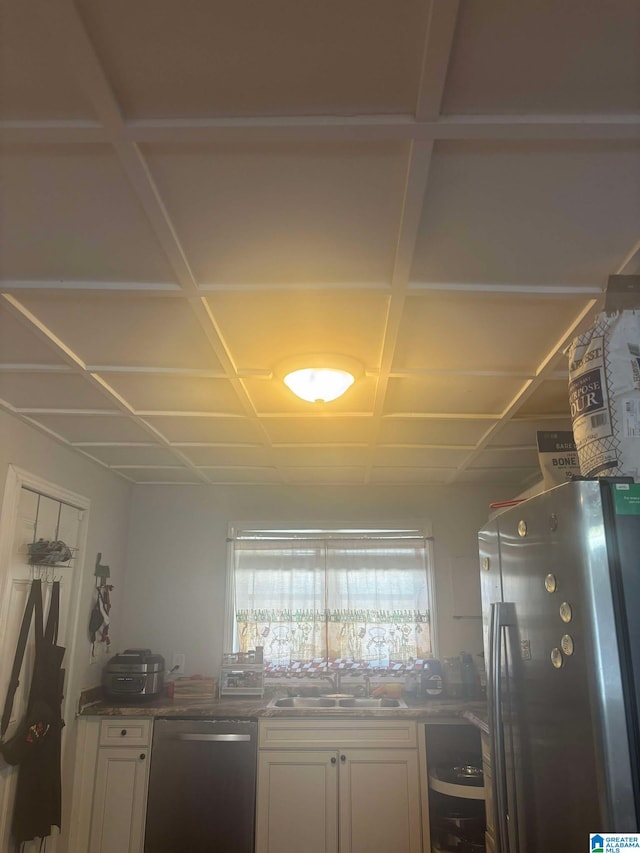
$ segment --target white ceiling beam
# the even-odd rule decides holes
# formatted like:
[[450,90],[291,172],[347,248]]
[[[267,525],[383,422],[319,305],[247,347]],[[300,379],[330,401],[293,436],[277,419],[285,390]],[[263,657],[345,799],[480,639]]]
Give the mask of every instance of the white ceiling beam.
[[158,447],[157,443],[153,442],[129,442],[107,441],[102,442],[96,441],[70,441],[69,443],[73,448],[94,447],[127,447],[131,448],[150,447]]
[[47,344],[58,357],[74,369],[79,369],[83,374],[86,370],[86,365],[79,356],[49,329],[40,320],[12,295],[7,293],[1,293],[0,296],[12,315],[16,318],[40,340]]
[[52,373],[79,374],[83,371],[75,369],[70,365],[35,364],[19,363],[4,363],[0,365],[0,372],[7,373]]
[[53,144],[103,144],[109,141],[109,135],[101,123],[94,121],[72,120],[68,121],[60,120],[49,121],[45,120],[0,120],[0,140],[4,144],[10,145]]
[[[246,421],[246,416],[227,412],[167,410],[135,410],[119,395],[112,388],[112,393],[123,404],[120,409],[73,408],[69,407],[14,407],[20,414],[63,415],[119,418],[133,416],[139,419],[156,418],[227,420]],[[438,411],[434,412],[399,412],[382,415],[382,421],[394,420],[432,421],[445,420],[470,421],[500,421],[504,413]],[[261,419],[296,420],[322,420],[327,416],[321,412],[289,412],[275,413],[260,413]],[[176,447],[263,447],[259,443],[233,442],[178,442],[166,440],[166,444]],[[528,414],[521,418],[514,416],[513,421],[567,420],[566,413],[550,412],[546,413]],[[72,442],[73,444],[93,446],[146,446],[146,442],[89,442]],[[366,412],[342,412],[333,415],[333,419],[353,420],[373,418],[373,414]],[[318,442],[319,447],[336,446],[370,447],[367,442]],[[303,444],[310,447],[317,444],[302,442],[292,443],[275,441],[271,448],[288,446],[297,447]],[[535,380],[527,379],[526,387],[530,386]],[[159,431],[152,428],[155,438]],[[105,382],[101,387],[108,388]]]
[[219,369],[210,369],[160,367],[148,365],[87,365],[87,370],[92,373],[105,374],[113,373],[124,374],[142,374],[171,377],[194,378],[228,379],[226,373]]
[[425,282],[411,281],[407,288],[410,293],[426,293],[431,292],[454,293],[459,292],[485,294],[490,294],[527,297],[531,295],[542,298],[564,297],[569,296],[581,297],[585,296],[598,297],[604,295],[604,287],[596,285],[549,284],[521,283],[465,282]]
[[431,0],[425,46],[416,111],[417,122],[432,121],[439,116],[440,109],[459,10],[459,0]]
[[204,296],[210,293],[224,293],[228,292],[245,294],[255,292],[276,292],[289,291],[293,292],[308,291],[341,291],[348,290],[356,292],[388,293],[390,284],[384,281],[374,282],[343,281],[339,282],[313,281],[311,282],[295,282],[249,283],[245,282],[239,283],[217,283],[199,284],[199,291]]
[[[390,375],[404,311],[407,287],[410,277],[427,187],[434,145],[433,140],[412,140],[391,280],[392,295],[387,313],[380,362],[380,371],[376,387],[373,408],[374,422],[370,444],[370,453],[364,481],[369,482],[374,465],[373,453],[379,437]],[[439,114],[459,6],[458,0],[431,0],[415,114],[417,121],[436,118]]]
[[[264,470],[271,471],[276,470],[275,466],[269,465],[244,465],[222,464],[217,465],[202,465],[198,466],[202,471],[220,470],[224,471],[231,470],[244,470],[259,471]],[[123,467],[138,467],[136,466],[120,466]],[[287,466],[291,468],[296,466]],[[151,468],[155,466],[147,466]],[[302,467],[309,467],[307,466],[299,466]]]
[[137,142],[212,142],[249,141],[257,142],[339,140],[415,140],[425,141],[453,139],[548,139],[621,140],[640,138],[640,116],[599,114],[573,115],[523,115],[503,114],[478,116],[448,116],[422,122],[410,115],[366,115],[350,117],[310,116],[275,118],[217,119],[198,121],[135,122],[126,124],[127,138]]
[[[198,486],[211,485],[210,480],[206,478],[203,473],[198,482],[194,482],[193,480],[167,480],[153,479],[149,480],[139,479],[133,479],[131,476],[126,478],[137,485],[170,486],[181,486],[185,485],[194,486]],[[125,475],[123,471],[115,468],[109,468],[114,473],[124,477]]]
[[396,292],[405,290],[409,281],[428,180],[433,150],[433,143],[412,143],[407,172],[395,255],[391,280],[392,291]]
[[491,370],[455,369],[438,369],[425,367],[427,368],[393,368],[388,374],[390,378],[454,377],[463,376],[469,376],[493,378],[514,378],[519,379],[532,378],[532,373],[527,371]]
[[[412,143],[405,184],[403,201],[391,281],[393,295],[389,305],[383,337],[383,350],[381,354],[380,371],[376,389],[373,411],[374,416],[378,421],[383,412],[387,389],[405,303],[405,292],[410,275],[427,185],[433,149],[433,143],[417,143]],[[372,447],[375,442],[375,437],[372,441]]]
[[66,61],[75,73],[76,83],[85,94],[96,113],[96,117],[103,129],[106,141],[120,136],[124,122],[120,107],[104,71],[101,65],[97,60],[94,47],[87,34],[73,0],[50,0],[38,9],[44,24],[49,30],[51,42],[60,46],[61,61]]
[[[146,365],[89,365],[85,369],[90,373],[123,373],[187,378],[192,379],[228,379],[221,370],[200,369],[187,367],[158,367]],[[398,367],[388,373],[395,378],[406,378],[426,376],[480,376],[523,379],[532,376],[531,372],[506,370],[478,370],[463,368],[440,369],[427,367]],[[0,370],[29,370],[34,373],[40,373],[50,370],[56,372],[71,372],[66,366],[0,364]],[[243,370],[238,371],[240,379],[256,379],[273,380],[273,370]],[[378,369],[365,368],[365,376],[378,376]],[[558,376],[562,375],[559,371]]]
[[246,415],[231,412],[211,411],[202,411],[196,410],[192,411],[178,410],[143,410],[141,409],[134,412],[141,417],[162,417],[185,418],[205,418],[219,420],[247,420]]
[[631,140],[640,138],[640,114],[611,115],[605,114],[577,114],[539,115],[532,114],[514,115],[476,115],[478,116],[456,115],[440,117],[436,123],[421,126],[416,135],[424,133],[435,139],[470,140],[612,140]]
[[58,407],[33,407],[19,406],[15,408],[19,413],[27,415],[63,415],[99,417],[111,417],[122,418],[126,417],[126,413],[121,410],[106,409],[86,408]]
[[[583,297],[604,297],[606,285],[584,284],[536,284],[516,282],[498,284],[493,282],[430,282],[413,280],[406,283],[407,294],[419,296],[424,293],[490,293],[507,296],[534,296],[540,299],[564,298],[568,296]],[[183,289],[177,284],[162,285],[131,281],[108,282],[94,281],[18,281],[0,278],[0,290],[9,293],[40,292],[52,295],[75,293],[117,293],[120,298],[137,297],[140,293],[161,298],[189,298]],[[391,294],[389,282],[318,282],[297,284],[274,283],[270,284],[212,284],[198,287],[198,292],[203,296],[214,293],[272,293],[308,291]],[[631,272],[640,261],[640,243],[629,254],[616,273]],[[406,246],[397,248],[397,255],[407,263],[409,238],[406,229],[402,235]],[[402,263],[398,263],[395,272],[395,281],[401,280],[399,272]],[[416,184],[413,180],[414,193]]]
[[0,141],[4,144],[109,144],[115,141],[134,144],[247,142],[262,143],[287,142],[416,140],[425,142],[437,140],[605,140],[614,141],[636,140],[640,138],[640,116],[633,114],[614,115],[600,114],[517,115],[513,114],[483,115],[450,115],[431,120],[420,121],[411,115],[374,115],[356,116],[303,116],[235,118],[192,120],[169,119],[163,120],[127,121],[120,117],[120,122],[109,125],[90,122],[32,121],[0,121]]
[[467,412],[463,413],[457,412],[395,412],[382,415],[382,421],[395,420],[452,420],[471,421],[484,420],[497,421],[500,417],[500,413],[474,412]]
[[618,275],[627,274],[635,274],[640,272],[640,240],[639,240],[629,252],[621,264],[616,272]]
[[[452,293],[461,292],[547,298],[574,296],[603,297],[607,286],[563,283],[556,284],[473,282],[430,282],[409,280],[406,286],[407,293],[417,295],[424,293]],[[190,298],[178,284],[157,284],[132,281],[115,282],[42,280],[22,281],[0,278],[0,290],[12,293],[43,291],[49,294],[76,292],[81,293],[117,293],[120,298],[129,294],[134,297],[143,292],[145,296],[161,298]],[[391,294],[391,282],[341,282],[207,284],[198,286],[197,293],[204,297],[212,293],[224,293],[245,294],[253,292],[276,293],[280,292],[327,291],[385,294]],[[617,273],[621,274],[640,260],[640,242],[631,251]],[[398,264],[395,274],[397,282],[400,276]],[[409,235],[405,230],[404,239],[406,244]],[[412,183],[415,192],[416,182],[412,175]],[[398,246],[397,253],[401,256],[402,250]],[[403,256],[408,257],[406,248]]]
[[165,298],[169,296],[185,296],[182,290],[177,284],[167,283],[152,283],[132,281],[125,281],[113,282],[94,280],[73,281],[69,280],[26,280],[0,279],[0,289],[7,292],[40,291],[49,293],[90,292],[114,292],[120,295],[130,293],[137,295],[143,292],[147,297],[156,295]]
[[108,468],[121,470],[124,469],[140,469],[163,470],[184,470],[183,466],[179,465],[175,465],[155,464],[151,465],[145,464],[111,464]]

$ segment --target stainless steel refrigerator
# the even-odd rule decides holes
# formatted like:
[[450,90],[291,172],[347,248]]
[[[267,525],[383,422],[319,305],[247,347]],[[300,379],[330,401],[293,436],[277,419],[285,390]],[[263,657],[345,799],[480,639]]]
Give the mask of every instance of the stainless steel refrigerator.
[[640,817],[640,737],[638,719],[640,703],[640,484],[594,481],[570,482],[508,509],[494,519],[479,535],[485,658],[494,765],[494,789],[501,853],[583,853],[589,849],[589,832],[638,832]]

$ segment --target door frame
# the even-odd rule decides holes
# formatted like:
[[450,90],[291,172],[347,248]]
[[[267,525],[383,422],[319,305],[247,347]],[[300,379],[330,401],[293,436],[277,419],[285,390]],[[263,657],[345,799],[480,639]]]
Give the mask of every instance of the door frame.
[[[19,509],[21,491],[24,487],[77,508],[81,513],[70,600],[68,634],[66,640],[66,655],[65,668],[67,672],[62,709],[63,719],[72,719],[75,715],[71,686],[76,668],[76,652],[82,588],[82,570],[85,560],[90,504],[90,499],[9,463],[7,473],[0,517],[0,649],[3,648],[7,627],[7,585],[9,578],[9,569]],[[3,784],[0,800],[0,826],[7,818],[6,788]],[[64,769],[68,740],[64,728],[62,742],[62,766]],[[11,659],[4,662],[6,666],[11,666]],[[0,697],[1,704],[5,697]]]

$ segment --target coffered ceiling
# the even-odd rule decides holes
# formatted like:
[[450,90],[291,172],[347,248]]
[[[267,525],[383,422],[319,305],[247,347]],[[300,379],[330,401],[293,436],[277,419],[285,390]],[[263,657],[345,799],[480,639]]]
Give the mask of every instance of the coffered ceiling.
[[[599,310],[609,274],[640,271],[640,4],[635,0],[309,0],[188,0],[0,0],[0,407],[136,483],[291,484],[410,484],[495,483],[497,497],[510,496],[537,479],[536,430],[568,428],[567,370],[562,350]],[[362,362],[366,373],[339,401],[304,404],[284,387],[273,371],[283,358],[319,352],[348,355]]]

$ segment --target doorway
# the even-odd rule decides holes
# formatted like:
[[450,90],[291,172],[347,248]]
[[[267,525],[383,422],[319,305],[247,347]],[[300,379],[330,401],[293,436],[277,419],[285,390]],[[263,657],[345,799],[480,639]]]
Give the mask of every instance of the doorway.
[[[53,580],[60,581],[60,613],[58,643],[66,648],[63,664],[66,674],[62,713],[65,720],[74,711],[68,689],[69,673],[73,664],[79,612],[81,568],[84,562],[84,552],[90,500],[13,466],[9,466],[0,521],[0,709],[3,708],[18,636],[33,576],[41,578],[45,619],[49,606]],[[12,849],[10,834],[18,769],[8,766],[0,758],[0,853],[9,853]],[[71,550],[72,558],[65,563],[44,569],[29,564],[28,545],[40,539],[64,541]],[[7,736],[11,736],[14,728],[25,712],[34,655],[34,637],[32,624]],[[46,846],[49,853],[55,853],[57,828]],[[25,844],[24,853],[37,853],[39,841]],[[62,750],[64,766],[66,740],[63,728]]]

